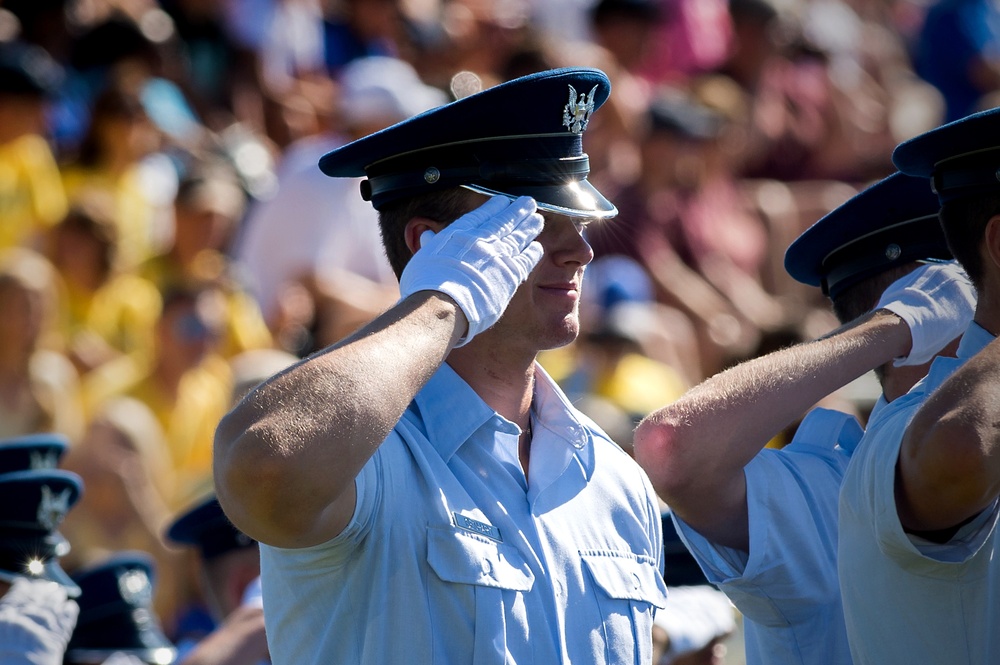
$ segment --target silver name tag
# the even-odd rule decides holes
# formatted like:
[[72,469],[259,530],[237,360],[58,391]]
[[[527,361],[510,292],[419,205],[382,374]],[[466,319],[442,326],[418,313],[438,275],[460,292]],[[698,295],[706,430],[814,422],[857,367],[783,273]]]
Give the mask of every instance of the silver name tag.
[[473,519],[455,512],[453,515],[455,519],[455,523],[459,528],[485,536],[498,542],[503,542],[498,528],[492,525],[482,522]]

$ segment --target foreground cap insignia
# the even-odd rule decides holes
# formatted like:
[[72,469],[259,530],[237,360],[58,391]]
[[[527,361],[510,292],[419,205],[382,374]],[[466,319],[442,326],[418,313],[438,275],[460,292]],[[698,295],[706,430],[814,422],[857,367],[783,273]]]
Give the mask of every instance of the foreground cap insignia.
[[41,486],[41,500],[38,507],[37,518],[38,523],[47,529],[51,531],[55,530],[65,517],[69,509],[69,501],[71,494],[71,488],[66,488],[56,496],[47,485]]
[[574,134],[582,133],[586,128],[591,114],[594,110],[595,104],[595,97],[598,86],[594,86],[588,94],[582,93],[578,94],[573,86],[569,84],[569,101],[563,111],[563,124]]

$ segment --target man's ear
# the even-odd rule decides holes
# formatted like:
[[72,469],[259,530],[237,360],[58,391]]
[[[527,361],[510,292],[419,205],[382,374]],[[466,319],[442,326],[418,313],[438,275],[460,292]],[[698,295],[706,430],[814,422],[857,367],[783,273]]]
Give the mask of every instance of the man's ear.
[[994,215],[987,223],[984,236],[986,254],[996,270],[1000,270],[1000,215]]
[[436,233],[443,229],[444,225],[434,220],[424,217],[414,217],[409,220],[406,225],[404,231],[404,238],[411,255],[415,253],[420,247],[420,238],[425,231],[430,230]]

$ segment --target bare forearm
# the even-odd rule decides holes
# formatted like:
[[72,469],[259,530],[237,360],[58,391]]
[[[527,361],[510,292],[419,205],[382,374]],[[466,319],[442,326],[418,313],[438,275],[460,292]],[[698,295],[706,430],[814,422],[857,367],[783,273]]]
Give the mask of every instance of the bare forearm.
[[824,397],[868,371],[906,352],[909,342],[908,328],[894,315],[881,312],[865,318],[831,336],[752,360],[712,377],[671,404],[650,415],[641,424],[635,436],[636,453],[660,494],[684,518],[694,518],[724,491],[732,493],[715,510],[738,510],[746,505],[742,470],[767,442]]
[[[353,480],[392,429],[416,393],[441,364],[465,328],[464,318],[450,298],[425,292],[415,294],[348,339],[292,367],[255,390],[223,419],[216,435],[215,456],[216,484],[220,500],[238,527],[261,541],[290,546],[327,538],[353,509]],[[349,493],[349,500],[337,501]]]
[[904,436],[897,468],[897,506],[903,527],[915,531],[948,530],[987,508],[1000,494],[1000,391],[1000,346],[993,342],[959,369],[930,396],[914,417]]

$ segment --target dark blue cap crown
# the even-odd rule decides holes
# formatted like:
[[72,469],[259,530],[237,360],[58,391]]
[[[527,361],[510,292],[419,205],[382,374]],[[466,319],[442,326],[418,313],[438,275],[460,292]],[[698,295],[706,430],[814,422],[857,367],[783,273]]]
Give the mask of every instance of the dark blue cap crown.
[[336,177],[368,177],[362,184],[362,196],[379,209],[399,199],[459,186],[486,194],[535,197],[540,208],[567,215],[606,218],[618,213],[615,207],[588,182],[589,160],[582,148],[582,135],[593,113],[608,99],[611,84],[603,71],[583,68],[562,68],[521,77],[426,112],[334,150],[322,157],[318,165],[325,174]]
[[179,516],[169,527],[166,534],[168,539],[179,544],[192,545],[198,548],[203,559],[209,560],[231,551],[257,545],[255,541],[241,532],[227,518],[214,495],[200,502]]
[[80,609],[76,627],[66,649],[66,661],[70,663],[98,663],[117,651],[132,655],[145,662],[166,665],[176,660],[176,649],[163,633],[152,606],[154,593],[155,571],[153,560],[147,553],[126,551],[118,553],[106,561],[79,571],[72,577],[82,590],[77,602]]
[[820,287],[832,298],[862,280],[894,267],[921,259],[950,259],[951,255],[937,217],[939,203],[927,179],[896,173],[872,185],[817,221],[791,244],[785,253],[785,268],[790,275],[800,282]]
[[25,577],[50,580],[67,587],[71,596],[79,591],[58,564],[57,559],[69,552],[69,544],[57,530],[67,513],[78,502],[82,489],[82,481],[76,474],[60,470],[15,471],[0,475],[0,578]]
[[0,474],[18,471],[52,469],[57,468],[63,455],[68,447],[68,440],[62,435],[54,433],[42,433],[22,436],[0,440]]
[[904,173],[929,179],[941,202],[967,195],[976,195],[989,192],[1000,193],[1000,108],[993,108],[966,117],[936,128],[902,143],[893,152],[892,159],[897,168]]

